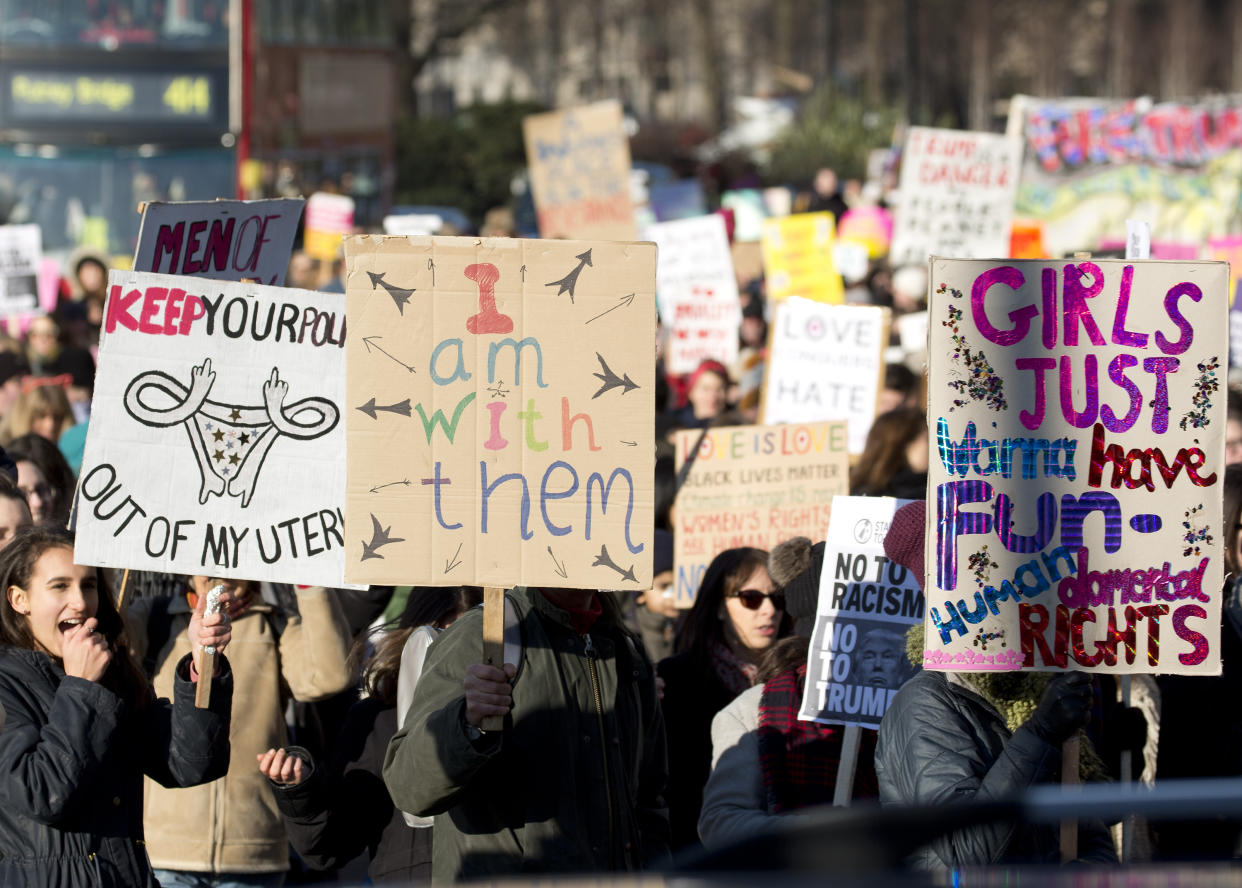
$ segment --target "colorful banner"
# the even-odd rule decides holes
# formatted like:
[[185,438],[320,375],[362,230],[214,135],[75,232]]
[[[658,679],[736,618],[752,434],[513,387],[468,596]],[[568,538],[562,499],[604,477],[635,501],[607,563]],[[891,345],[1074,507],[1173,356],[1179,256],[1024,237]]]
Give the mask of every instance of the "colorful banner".
[[764,220],[762,238],[763,256],[769,301],[776,302],[795,296],[823,303],[841,304],[844,300],[844,289],[840,275],[835,266],[832,249],[835,242],[834,221],[831,213],[820,212]]
[[693,373],[703,359],[713,359],[732,367],[738,359],[741,312],[737,286],[723,217],[713,215],[647,226],[647,235],[658,247],[657,278],[657,297],[662,321],[667,331],[666,366],[671,374]]
[[849,464],[844,422],[771,426],[745,426],[679,431],[675,437],[675,464],[679,473],[697,442],[698,451],[684,484],[678,489],[675,513],[675,576],[676,604],[680,609],[692,606],[704,572],[716,554],[728,548],[751,546],[766,550],[795,535],[820,540],[827,530],[834,497],[848,493]]
[[1219,674],[1220,668],[1222,529],[1228,270],[1224,263],[1163,261],[995,262],[932,260],[929,413],[932,445],[926,557],[927,606],[925,667],[950,670],[1077,669],[1105,672]]
[[630,190],[631,162],[628,137],[624,129],[622,107],[613,99],[586,106],[528,116],[522,121],[532,193],[537,213],[539,232],[543,238],[572,238],[584,240],[635,240],[637,232]]
[[910,501],[890,498],[838,496],[834,501],[827,533],[816,618],[808,656],[807,680],[798,719],[829,724],[855,725],[876,729],[900,687],[917,672],[921,664],[910,664],[905,642],[908,629],[924,620],[924,598],[918,578],[904,567],[886,558],[883,543],[895,511]]
[[347,577],[356,582],[647,589],[653,572],[649,544],[654,521],[655,248],[652,244],[446,237],[357,236],[347,239],[348,405]]
[[890,261],[893,266],[925,264],[929,256],[976,258],[1007,256],[1022,149],[1020,140],[989,133],[915,127],[909,129],[901,162],[900,203],[896,216]]
[[115,270],[110,276],[91,417],[78,492],[75,558],[83,564],[339,587],[344,567],[345,431],[340,417],[345,389],[344,312],[339,297],[301,290]]
[[31,313],[39,308],[39,273],[42,256],[42,241],[40,227],[36,224],[0,225],[0,318]]
[[769,339],[762,404],[762,421],[767,424],[847,420],[849,425],[849,453],[861,453],[875,413],[884,370],[883,352],[888,343],[890,310],[882,307],[830,305],[794,298],[775,306]]
[[150,202],[145,204],[133,266],[134,270],[233,281],[249,280],[277,286],[283,286],[304,203],[300,198],[248,201],[203,201],[170,203]]
[[1055,256],[1100,249],[1101,242],[1124,237],[1126,219],[1144,219],[1150,223],[1152,241],[1201,245],[1212,237],[1223,237],[1238,229],[1242,179],[1242,109],[1234,99],[1205,102],[1199,105],[1153,104],[1150,100],[1054,99],[1016,97],[1009,130],[1024,133],[1028,150],[1017,199],[1017,212],[1044,222],[1046,249]]

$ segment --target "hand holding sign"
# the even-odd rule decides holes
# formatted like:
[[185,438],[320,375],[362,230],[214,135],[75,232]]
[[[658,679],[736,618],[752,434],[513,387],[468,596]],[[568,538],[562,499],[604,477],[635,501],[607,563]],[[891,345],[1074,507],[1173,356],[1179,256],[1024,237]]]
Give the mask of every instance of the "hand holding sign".
[[503,669],[481,663],[468,667],[464,684],[466,708],[465,715],[467,723],[481,729],[488,718],[502,719],[509,712],[512,705],[512,689],[510,683],[516,673],[516,667],[512,664],[505,664]]
[[[210,594],[199,594],[195,610],[191,618],[187,634],[192,646],[196,649],[200,647],[211,648],[214,654],[221,653],[231,640],[231,620],[229,614],[236,601],[233,594],[224,589],[218,597],[218,608],[209,612],[207,607]],[[194,582],[206,584],[206,578],[196,577]]]
[[1084,726],[1088,720],[1093,700],[1092,678],[1089,674],[1075,671],[1058,675],[1050,681],[1043,694],[1037,708],[1029,720],[1032,728],[1041,738],[1054,745],[1060,745]]

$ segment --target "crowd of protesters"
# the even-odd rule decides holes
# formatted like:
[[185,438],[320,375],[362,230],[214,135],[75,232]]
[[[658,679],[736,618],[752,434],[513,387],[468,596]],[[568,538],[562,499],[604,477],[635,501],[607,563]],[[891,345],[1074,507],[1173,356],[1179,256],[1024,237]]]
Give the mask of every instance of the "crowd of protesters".
[[[107,279],[108,258],[84,251],[69,258],[57,308],[0,345],[0,583],[0,885],[152,885],[226,888],[360,879],[359,857],[374,884],[420,884],[525,873],[652,870],[700,847],[721,848],[834,798],[844,729],[798,719],[824,552],[824,540],[790,538],[770,551],[738,547],[715,553],[688,611],[672,602],[675,473],[670,438],[675,431],[753,421],[766,335],[763,279],[744,280],[739,367],[708,361],[683,378],[659,373],[653,586],[637,595],[585,589],[514,589],[505,596],[504,668],[482,662],[480,590],[468,587],[335,589],[133,572],[122,604],[115,572],[72,563],[71,513],[86,431]],[[1113,680],[1081,674],[919,672],[899,692],[879,731],[864,731],[850,799],[897,805],[998,798],[1059,777],[1061,742],[1082,732],[1087,780],[1116,780],[1125,750],[1152,776],[1242,776],[1242,720],[1226,702],[1238,688],[1242,632],[1242,395],[1230,393],[1224,482],[1227,575],[1222,633],[1224,672],[1219,678],[1162,678],[1148,683],[1157,705],[1144,711],[1119,705]],[[930,455],[919,356],[888,366],[876,420],[849,477],[852,494],[923,499]],[[953,832],[918,851],[912,864],[930,870],[1060,859],[1053,828],[995,824]],[[1156,825],[1146,831],[1144,846],[1153,857],[1224,859],[1242,853],[1238,820]],[[892,559],[923,577],[924,513],[918,502],[897,515],[885,546]],[[850,299],[917,310],[920,289],[878,267]],[[1118,860],[1108,824],[1081,821],[1078,860],[1100,864]],[[300,253],[291,262],[289,286],[338,290],[340,267],[318,268]],[[196,653],[205,644],[219,649],[210,708],[195,709]],[[806,208],[841,212],[848,204],[826,175]],[[223,612],[206,615],[204,600],[222,585]],[[1195,713],[1218,712],[1216,730],[1204,732]],[[1145,763],[1143,751],[1159,726],[1158,754]],[[921,663],[920,626],[905,641]]]

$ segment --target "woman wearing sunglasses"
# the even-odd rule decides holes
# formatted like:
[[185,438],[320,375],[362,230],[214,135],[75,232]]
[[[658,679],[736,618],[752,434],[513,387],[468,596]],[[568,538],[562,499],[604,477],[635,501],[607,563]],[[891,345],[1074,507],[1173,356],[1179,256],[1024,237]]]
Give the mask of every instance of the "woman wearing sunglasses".
[[698,844],[697,823],[711,763],[711,722],[716,713],[755,683],[759,658],[779,639],[791,633],[793,623],[785,612],[784,594],[777,590],[767,570],[767,551],[751,548],[735,548],[719,553],[706,570],[694,604],[676,641],[676,654],[658,665],[658,672],[665,682],[663,708],[668,739],[670,777],[666,794],[671,822],[671,846],[674,851]]

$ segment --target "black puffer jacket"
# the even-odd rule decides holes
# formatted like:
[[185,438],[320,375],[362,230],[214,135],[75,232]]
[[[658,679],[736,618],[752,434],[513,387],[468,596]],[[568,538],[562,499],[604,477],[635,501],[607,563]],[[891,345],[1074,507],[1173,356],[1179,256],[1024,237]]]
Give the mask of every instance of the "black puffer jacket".
[[178,666],[174,704],[162,698],[140,712],[133,711],[123,700],[98,683],[64,675],[63,669],[44,653],[0,647],[0,704],[8,717],[0,737],[0,885],[63,888],[81,886],[156,887],[143,841],[143,773],[166,786],[189,786],[222,777],[228,767],[232,677],[222,656],[222,673],[214,682],[210,709],[196,710],[187,655]]
[[[880,726],[875,765],[883,805],[929,805],[974,799],[993,800],[1012,796],[1034,784],[1057,781],[1060,774],[1060,751],[1025,725],[1011,734],[998,711],[977,693],[941,672],[923,671],[907,682],[894,699]],[[921,869],[936,870],[1010,862],[1059,863],[1059,827],[996,823],[951,833],[916,852],[910,863]],[[1079,860],[1116,863],[1116,852],[1105,826],[1097,821],[1079,821]]]
[[292,846],[307,865],[316,870],[336,869],[366,850],[372,860],[367,870],[373,884],[428,884],[431,876],[432,828],[410,828],[394,805],[382,778],[382,767],[388,743],[398,729],[396,709],[374,698],[362,699],[351,708],[335,745],[336,759],[332,764],[316,763],[310,777],[295,786],[272,785],[277,804],[283,815]]

